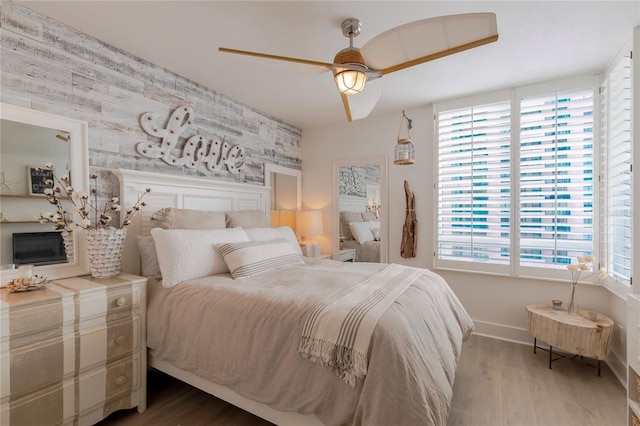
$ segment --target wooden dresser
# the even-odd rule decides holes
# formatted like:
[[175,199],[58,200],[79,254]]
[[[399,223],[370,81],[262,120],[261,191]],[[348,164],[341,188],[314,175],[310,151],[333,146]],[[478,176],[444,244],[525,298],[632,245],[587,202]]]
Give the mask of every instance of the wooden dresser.
[[51,281],[44,289],[22,293],[10,293],[3,288],[0,292],[0,425],[94,424],[116,410],[137,407],[141,413],[146,407],[146,279],[135,275],[122,274],[115,278],[99,279],[86,276]]

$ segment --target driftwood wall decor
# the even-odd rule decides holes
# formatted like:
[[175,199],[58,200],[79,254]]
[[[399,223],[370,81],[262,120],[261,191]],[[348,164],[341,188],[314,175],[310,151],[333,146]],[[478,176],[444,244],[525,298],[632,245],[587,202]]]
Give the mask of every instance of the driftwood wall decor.
[[405,224],[403,226],[403,230],[401,250],[401,256],[404,258],[411,258],[416,257],[417,239],[417,230],[418,222],[416,218],[415,205],[415,197],[412,191],[410,191],[408,182],[405,179],[404,185],[406,204]]
[[193,135],[186,141],[182,150],[182,155],[178,157],[172,154],[180,136],[192,123],[191,118],[194,113],[192,107],[182,106],[174,110],[165,128],[158,126],[156,122],[157,114],[148,112],[142,115],[140,122],[142,129],[148,134],[155,137],[161,138],[160,145],[146,142],[136,144],[136,152],[148,158],[160,158],[169,165],[195,168],[200,164],[204,164],[209,171],[220,170],[224,165],[231,174],[238,174],[243,170],[245,163],[244,149],[237,145],[232,145],[223,140],[206,141],[201,135]]

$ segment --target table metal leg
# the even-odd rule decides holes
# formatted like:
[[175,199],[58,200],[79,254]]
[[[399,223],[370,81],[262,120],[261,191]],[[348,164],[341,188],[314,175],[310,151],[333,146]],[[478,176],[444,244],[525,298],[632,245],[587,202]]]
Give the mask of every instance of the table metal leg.
[[601,360],[598,360],[598,377],[601,377]]
[[549,345],[549,369],[552,369],[552,356],[553,354],[552,347],[553,346]]
[[534,346],[533,351],[534,355],[536,353],[537,345],[537,338],[534,337]]

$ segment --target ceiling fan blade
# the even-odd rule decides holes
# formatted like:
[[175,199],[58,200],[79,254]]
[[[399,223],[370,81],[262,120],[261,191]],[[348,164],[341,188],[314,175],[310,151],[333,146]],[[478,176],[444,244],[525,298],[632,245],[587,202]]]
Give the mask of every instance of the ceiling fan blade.
[[278,60],[291,62],[330,68],[332,67],[332,64],[323,62],[301,59],[268,54],[239,50],[220,47],[219,52],[238,54],[257,57],[262,58]]
[[377,103],[380,97],[382,88],[381,84],[381,80],[377,79],[372,81],[368,80],[363,90],[357,94],[348,96],[342,93],[341,96],[345,110],[349,122],[365,118],[369,115]]
[[361,50],[369,67],[380,70],[386,74],[456,53],[486,44],[498,40],[496,16],[494,13],[471,13],[430,18],[413,22],[393,28],[375,37],[363,46]]

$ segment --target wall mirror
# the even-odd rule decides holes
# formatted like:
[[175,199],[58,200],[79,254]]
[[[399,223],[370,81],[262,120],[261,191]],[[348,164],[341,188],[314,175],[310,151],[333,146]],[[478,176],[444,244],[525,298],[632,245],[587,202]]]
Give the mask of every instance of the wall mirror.
[[44,187],[42,177],[34,169],[49,162],[53,163],[56,176],[68,175],[74,188],[79,191],[88,192],[88,128],[87,123],[30,109],[7,104],[0,104],[0,130],[1,134],[0,157],[0,174],[2,186],[0,193],[0,210],[1,214],[0,229],[0,284],[4,285],[18,276],[17,266],[21,263],[34,263],[34,273],[53,279],[88,274],[88,264],[81,232],[73,232],[73,249],[69,250],[69,256],[34,257],[34,262],[26,261],[27,257],[21,257],[17,264],[14,252],[14,239],[26,245],[22,253],[33,254],[38,244],[50,244],[54,224],[40,224],[36,219],[39,213],[54,210],[42,194]]
[[385,156],[375,157],[344,159],[335,161],[333,167],[333,196],[334,204],[333,218],[334,222],[333,245],[334,259],[338,259],[340,253],[349,250],[355,250],[355,260],[363,262],[380,262],[387,263],[388,259],[387,176],[387,160]]
[[271,188],[270,197],[270,221],[272,227],[285,226],[290,226],[295,233],[296,229],[295,224],[296,211],[301,210],[301,171],[281,166],[270,164],[265,164],[264,175],[264,185]]

